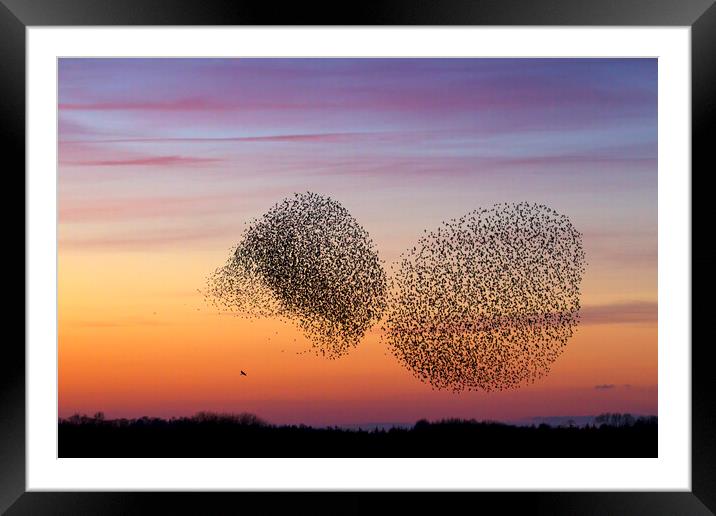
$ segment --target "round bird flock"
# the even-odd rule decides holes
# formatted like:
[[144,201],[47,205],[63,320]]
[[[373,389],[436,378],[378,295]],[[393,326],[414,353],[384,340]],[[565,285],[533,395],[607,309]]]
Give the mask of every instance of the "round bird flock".
[[312,343],[314,351],[328,358],[339,358],[357,345],[367,330],[380,320],[385,309],[387,286],[385,273],[368,234],[341,204],[330,198],[309,192],[284,199],[259,218],[250,222],[240,242],[234,249],[227,263],[209,277],[208,292],[218,306],[252,316],[285,318],[295,321]]
[[338,201],[311,192],[284,199],[259,218],[251,221],[226,264],[209,277],[209,296],[220,306],[253,317],[279,317],[296,321],[319,354],[332,359],[346,354],[359,343],[366,331],[383,318],[383,338],[399,361],[417,377],[438,389],[493,391],[514,388],[543,376],[560,354],[579,322],[580,284],[586,266],[581,234],[574,228],[568,218],[543,205],[524,203],[495,205],[443,223],[434,231],[425,234],[399,261],[389,282],[368,234]]
[[562,351],[578,323],[580,303],[580,285],[585,266],[581,235],[566,217],[543,205],[520,203],[497,205],[490,209],[476,210],[460,218],[444,222],[435,230],[423,236],[413,248],[402,255],[391,282],[388,316],[383,324],[384,336],[396,357],[420,379],[438,389],[467,390],[483,389],[487,391],[509,389],[543,376]]

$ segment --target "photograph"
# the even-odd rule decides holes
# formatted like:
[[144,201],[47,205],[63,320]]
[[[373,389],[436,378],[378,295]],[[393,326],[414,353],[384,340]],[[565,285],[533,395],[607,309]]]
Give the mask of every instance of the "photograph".
[[185,58],[58,57],[57,62],[57,444],[59,457],[466,457],[573,458],[658,457],[658,58],[287,57]]

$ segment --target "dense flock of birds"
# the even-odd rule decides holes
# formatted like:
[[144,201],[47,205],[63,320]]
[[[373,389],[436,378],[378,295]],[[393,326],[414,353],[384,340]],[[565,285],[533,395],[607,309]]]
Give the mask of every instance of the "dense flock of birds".
[[419,379],[438,389],[491,391],[514,388],[543,376],[560,354],[579,322],[580,284],[586,266],[581,234],[574,228],[568,218],[543,205],[525,203],[497,205],[489,209],[481,209],[442,223],[436,230],[426,233],[394,266],[389,283],[370,236],[338,201],[311,192],[285,199],[249,224],[226,264],[210,275],[207,294],[217,306],[250,317],[275,317],[293,320],[310,340],[316,353],[331,359],[343,356],[356,346],[371,327],[382,320],[383,339],[396,358]]
[[316,352],[329,358],[342,356],[359,343],[366,331],[382,318],[385,307],[387,284],[385,272],[368,234],[341,204],[330,198],[309,192],[284,199],[262,216],[250,222],[228,262],[209,278],[209,292],[215,303],[226,309],[238,311],[250,316],[286,318],[295,321],[312,343]]
[[513,388],[524,382],[533,381],[546,373],[573,333],[579,317],[581,280],[586,262],[580,235],[566,217],[545,206],[525,203],[497,205],[490,209],[476,210],[460,218],[444,222],[435,230],[424,235],[413,248],[402,255],[392,274],[388,315],[383,324],[384,336],[394,355],[420,379],[439,389],[498,390]]

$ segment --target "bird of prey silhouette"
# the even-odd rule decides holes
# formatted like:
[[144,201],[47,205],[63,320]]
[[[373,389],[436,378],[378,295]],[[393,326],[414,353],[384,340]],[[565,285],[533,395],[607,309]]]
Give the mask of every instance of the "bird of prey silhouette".
[[242,369],[240,372],[241,377],[242,376],[247,376],[247,375]]

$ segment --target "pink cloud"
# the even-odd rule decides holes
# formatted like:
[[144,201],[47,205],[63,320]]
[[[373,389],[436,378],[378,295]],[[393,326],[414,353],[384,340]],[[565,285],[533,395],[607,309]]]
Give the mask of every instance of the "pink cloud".
[[134,234],[109,234],[105,236],[59,238],[59,248],[109,250],[142,250],[160,247],[168,247],[203,241],[207,241],[235,233],[235,229],[229,228],[203,227],[178,230],[158,230],[150,232],[138,232]]
[[221,109],[224,105],[216,102],[200,98],[188,98],[169,101],[149,101],[145,102],[137,101],[118,101],[104,102],[82,103],[58,103],[59,110],[106,111],[130,110],[155,111],[187,111]]
[[216,158],[208,158],[177,156],[153,156],[151,157],[142,157],[127,159],[88,160],[84,161],[67,161],[61,160],[60,164],[64,165],[83,166],[169,166],[173,165],[182,166],[186,166],[215,163],[223,160]]
[[96,136],[102,133],[98,130],[87,126],[78,122],[72,120],[68,120],[66,117],[60,116],[58,118],[58,133],[61,135],[79,137]]
[[502,167],[539,166],[543,165],[579,165],[583,166],[589,164],[621,164],[626,163],[635,164],[656,165],[657,157],[638,157],[614,155],[556,155],[546,156],[529,156],[517,158],[502,157],[488,158],[475,158],[482,165],[490,166],[491,168]]
[[320,143],[383,140],[387,138],[395,138],[396,134],[386,133],[348,133],[318,133],[296,134],[283,134],[260,136],[239,136],[217,137],[159,137],[137,138],[117,138],[98,140],[66,141],[62,143],[73,144],[114,143],[142,143],[165,142],[287,142],[308,143],[315,142]]
[[60,111],[139,111],[174,112],[219,111],[240,109],[247,110],[271,110],[308,109],[320,107],[326,107],[323,102],[315,101],[276,102],[272,100],[238,100],[234,98],[216,99],[198,98],[187,98],[164,101],[126,101],[122,100],[114,101],[84,102],[80,103],[74,102],[61,102],[57,105]]

